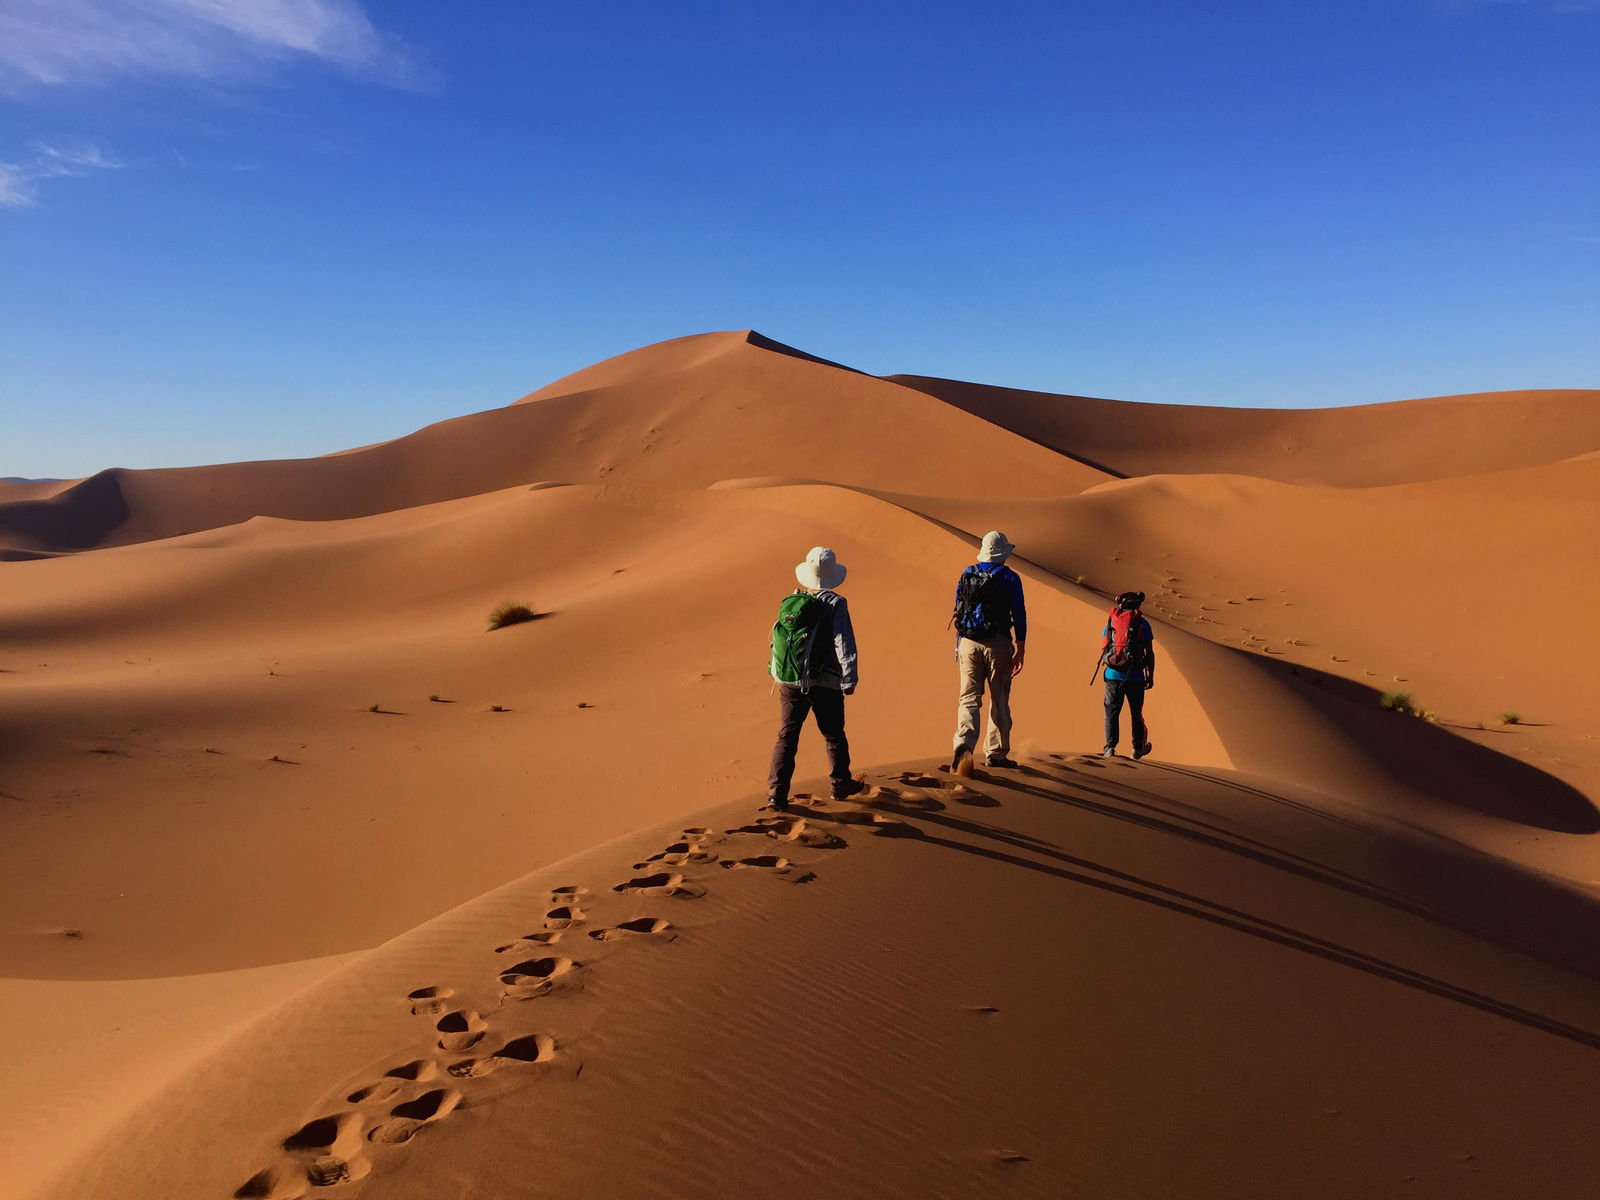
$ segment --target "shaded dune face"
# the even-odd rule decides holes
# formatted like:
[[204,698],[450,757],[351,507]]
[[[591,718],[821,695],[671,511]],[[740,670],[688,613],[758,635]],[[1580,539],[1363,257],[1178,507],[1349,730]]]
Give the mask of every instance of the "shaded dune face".
[[23,499],[0,503],[0,561],[28,559],[42,553],[79,551],[108,543],[131,515],[121,485],[121,471],[107,470],[67,487],[47,497]]

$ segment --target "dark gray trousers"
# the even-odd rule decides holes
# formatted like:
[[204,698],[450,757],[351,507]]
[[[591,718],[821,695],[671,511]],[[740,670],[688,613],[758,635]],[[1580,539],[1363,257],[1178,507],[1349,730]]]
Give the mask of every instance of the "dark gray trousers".
[[808,714],[814,714],[817,726],[824,739],[830,762],[830,776],[834,790],[848,785],[851,779],[850,751],[845,731],[845,697],[840,689],[815,687],[803,692],[799,687],[778,686],[780,726],[772,754],[768,788],[768,798],[786,803],[794,769],[800,732]]
[[1143,715],[1145,688],[1143,676],[1131,679],[1119,680],[1105,678],[1104,720],[1105,748],[1114,748],[1119,744],[1120,716],[1125,700],[1130,714],[1133,749],[1137,751],[1149,738]]

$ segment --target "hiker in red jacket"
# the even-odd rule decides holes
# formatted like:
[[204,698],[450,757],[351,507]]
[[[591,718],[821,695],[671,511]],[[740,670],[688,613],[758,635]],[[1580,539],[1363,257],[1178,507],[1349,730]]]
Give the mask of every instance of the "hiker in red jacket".
[[1133,758],[1141,759],[1153,751],[1143,714],[1145,694],[1154,684],[1155,659],[1152,628],[1141,612],[1144,593],[1135,591],[1119,594],[1108,617],[1103,632],[1101,662],[1104,666],[1104,757],[1115,757],[1120,735],[1120,715],[1125,701],[1130,712]]

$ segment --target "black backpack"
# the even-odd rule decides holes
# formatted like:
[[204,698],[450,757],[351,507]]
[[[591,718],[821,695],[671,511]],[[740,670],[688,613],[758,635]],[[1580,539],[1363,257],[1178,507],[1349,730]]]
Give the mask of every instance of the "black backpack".
[[979,570],[975,564],[966,568],[958,580],[955,607],[950,621],[962,636],[974,639],[987,639],[1002,636],[1009,631],[1011,623],[1010,599],[1006,591],[997,581],[998,571]]

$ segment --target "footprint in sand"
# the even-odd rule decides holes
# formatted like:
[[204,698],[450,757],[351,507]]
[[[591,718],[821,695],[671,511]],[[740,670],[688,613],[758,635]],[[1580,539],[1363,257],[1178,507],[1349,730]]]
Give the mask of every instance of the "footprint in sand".
[[283,1141],[283,1149],[292,1153],[308,1153],[320,1156],[355,1152],[360,1150],[364,1119],[360,1113],[347,1111],[311,1121]]
[[485,1035],[487,1024],[476,1011],[459,1010],[447,1014],[437,1022],[436,1027],[440,1035],[437,1043],[440,1049],[457,1052],[469,1049]]
[[670,923],[662,918],[642,917],[632,920],[623,922],[612,928],[592,931],[588,934],[593,939],[604,942],[640,936],[654,936],[661,940],[669,940],[676,935],[670,932]]
[[713,836],[715,831],[708,827],[688,827],[681,832],[684,840],[699,842],[705,842]]
[[807,820],[802,817],[775,817],[758,819],[749,824],[725,831],[731,835],[749,834],[765,836],[776,840],[795,841],[807,828]]
[[940,789],[946,785],[940,779],[918,772],[903,772],[896,777],[901,783],[917,788]]
[[546,931],[558,931],[568,929],[583,923],[587,918],[586,912],[575,905],[566,905],[554,908],[547,912],[544,922]]
[[886,788],[884,800],[892,806],[915,811],[933,812],[942,811],[947,807],[943,802],[935,797],[912,791],[900,791],[893,794]]
[[620,893],[630,893],[650,897],[669,897],[691,899],[702,897],[705,893],[703,889],[686,884],[682,875],[674,872],[663,872],[637,877],[616,886],[611,890]]
[[306,1169],[307,1180],[313,1187],[328,1187],[365,1178],[372,1170],[372,1163],[363,1156],[346,1157],[337,1155],[318,1156]]
[[880,837],[917,838],[923,836],[922,830],[907,822],[894,817],[879,813],[873,813],[871,821],[873,835]]
[[495,948],[496,954],[515,953],[530,953],[560,941],[564,934],[559,931],[526,934],[516,941]]
[[878,815],[869,811],[857,810],[839,810],[831,811],[827,814],[829,820],[842,825],[868,825],[873,823],[874,817]]
[[780,874],[787,873],[792,865],[787,858],[776,855],[764,855],[735,860],[727,860],[721,864],[724,868],[732,870],[747,869],[765,870]]
[[260,1172],[234,1193],[239,1197],[282,1198],[303,1195],[307,1186],[326,1186],[362,1178],[371,1171],[371,1164],[361,1155],[364,1118],[357,1112],[343,1112],[311,1121],[282,1142],[284,1150],[302,1159],[302,1164],[296,1167],[279,1167]]
[[428,1081],[437,1075],[437,1065],[432,1059],[416,1059],[387,1071],[385,1077],[416,1082]]
[[701,842],[692,842],[686,839],[671,844],[662,851],[650,856],[643,862],[633,864],[635,870],[646,870],[651,863],[659,863],[670,866],[705,863],[715,861],[718,857],[715,852],[703,849]]
[[546,994],[554,987],[557,979],[571,972],[581,965],[568,958],[556,956],[550,956],[521,962],[503,972],[500,976],[506,995],[513,999],[529,999]]
[[381,1103],[390,1100],[399,1095],[403,1089],[401,1083],[391,1080],[385,1080],[360,1089],[347,1096],[347,1102],[354,1104]]
[[951,789],[951,796],[957,803],[972,807],[996,808],[1002,806],[999,801],[983,793],[962,785],[957,785]]
[[234,1195],[238,1200],[295,1200],[306,1195],[310,1185],[306,1171],[298,1167],[276,1166],[260,1171],[237,1189]]
[[448,1070],[454,1076],[475,1078],[485,1076],[507,1065],[534,1065],[548,1062],[555,1056],[556,1044],[554,1039],[546,1035],[529,1035],[511,1040],[494,1054],[481,1058],[463,1060],[449,1065]]
[[391,1118],[374,1127],[368,1136],[374,1142],[393,1144],[405,1143],[426,1125],[444,1118],[458,1106],[462,1098],[461,1093],[453,1089],[434,1089],[414,1099],[395,1106],[391,1111]]
[[424,1016],[434,1016],[444,1011],[446,999],[456,994],[454,989],[447,986],[433,986],[413,990],[408,996],[412,1006],[411,1010],[413,1015]]
[[843,838],[828,831],[812,829],[804,831],[798,836],[797,841],[799,845],[812,849],[826,849],[830,850],[847,848],[848,844]]
[[589,888],[576,885],[570,885],[551,889],[549,893],[549,903],[557,905],[574,905],[582,902],[582,897],[589,895]]

